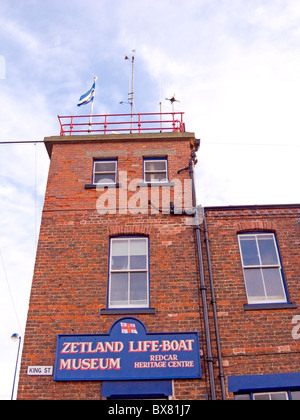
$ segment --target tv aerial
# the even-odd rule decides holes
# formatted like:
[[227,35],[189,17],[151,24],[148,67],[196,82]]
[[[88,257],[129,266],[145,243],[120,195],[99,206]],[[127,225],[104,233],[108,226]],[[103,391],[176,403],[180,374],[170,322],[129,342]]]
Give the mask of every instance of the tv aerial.
[[[129,83],[129,88],[128,97],[128,101],[121,101],[120,103],[121,105],[126,104],[132,105],[131,106],[131,114],[133,114],[134,100],[134,74],[135,56],[135,50],[132,50],[131,63],[132,61],[132,70],[131,83],[131,87],[130,84],[130,80]],[[126,54],[124,58],[126,61],[129,60],[131,59]]]
[[[128,101],[122,101],[121,100],[120,105],[129,104],[131,107],[131,133],[133,129],[133,120],[134,100],[134,75],[135,59],[135,55],[136,49],[132,50],[132,54],[131,58],[132,66],[131,87],[130,84],[130,79],[129,82]],[[129,61],[130,59],[128,55],[125,55],[124,60]]]

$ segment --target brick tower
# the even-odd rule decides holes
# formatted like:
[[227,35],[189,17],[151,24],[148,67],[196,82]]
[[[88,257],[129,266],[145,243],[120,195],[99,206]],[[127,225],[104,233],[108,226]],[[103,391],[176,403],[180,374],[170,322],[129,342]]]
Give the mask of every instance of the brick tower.
[[174,114],[171,131],[160,126],[159,132],[152,130],[138,117],[136,133],[131,125],[127,132],[113,127],[115,135],[107,130],[107,116],[102,133],[75,133],[73,119],[68,127],[62,126],[62,136],[45,138],[44,142],[51,160],[31,294],[23,351],[18,393],[18,399],[75,399],[144,398],[205,399],[209,393],[209,380],[203,357],[206,353],[204,325],[201,306],[200,278],[195,247],[195,231],[189,170],[178,172],[189,165],[191,154],[195,149],[195,135],[184,131],[182,122],[175,125]]

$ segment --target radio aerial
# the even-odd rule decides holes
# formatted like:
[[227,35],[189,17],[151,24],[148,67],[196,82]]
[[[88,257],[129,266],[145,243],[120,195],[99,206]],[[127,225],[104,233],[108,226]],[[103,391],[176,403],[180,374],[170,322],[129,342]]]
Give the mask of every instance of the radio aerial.
[[[134,98],[134,74],[135,58],[135,54],[136,51],[135,48],[132,52],[131,60],[132,64],[131,86],[130,88],[130,80],[129,83],[128,102],[123,101],[119,102],[121,104],[119,105],[129,104],[131,107],[131,131],[133,128],[133,118]],[[124,58],[126,60],[130,60],[130,59],[127,54]]]

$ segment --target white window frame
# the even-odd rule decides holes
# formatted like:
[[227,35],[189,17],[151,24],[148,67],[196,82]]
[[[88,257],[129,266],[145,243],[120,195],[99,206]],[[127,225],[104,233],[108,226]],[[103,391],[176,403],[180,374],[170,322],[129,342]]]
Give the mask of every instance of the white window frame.
[[[111,238],[110,243],[109,271],[108,301],[108,308],[111,309],[140,308],[150,308],[150,296],[149,273],[149,239],[146,237],[119,237],[117,238]],[[114,273],[127,273],[128,277],[128,304],[119,305],[115,305],[111,303],[111,275]],[[143,305],[130,302],[130,273],[147,273],[147,292],[146,303]],[[146,269],[130,269],[130,241],[141,240],[142,239],[146,241]],[[112,247],[114,242],[121,241],[129,240],[128,249],[128,268],[119,270],[112,269]]]
[[[168,162],[167,157],[163,158],[157,158],[153,159],[149,158],[144,158],[143,167],[143,174],[144,182],[150,184],[148,183],[155,184],[160,184],[167,183],[169,182],[168,173]],[[165,164],[165,170],[146,170],[146,163],[150,163],[148,162],[155,163],[160,162],[164,162]],[[164,173],[164,171],[166,175],[165,180],[157,181],[147,181],[146,178],[146,174]]]
[[[107,184],[116,185],[117,183],[117,178],[118,162],[116,159],[108,160],[102,159],[104,160],[98,159],[96,160],[94,160],[93,171],[93,184],[96,185],[109,185]],[[115,170],[113,171],[96,171],[96,164],[99,163],[114,163],[115,165]],[[107,182],[95,182],[95,178],[97,174],[98,175],[101,174],[105,175],[105,174],[109,175],[114,174],[115,178],[114,181],[110,181],[108,178]]]
[[[284,278],[283,278],[281,262],[275,235],[274,233],[264,232],[249,232],[247,233],[239,234],[238,238],[241,260],[243,269],[245,285],[247,296],[248,304],[268,304],[287,303],[288,301]],[[284,298],[280,299],[268,299],[265,283],[263,272],[263,269],[278,269],[278,271],[280,276],[282,288],[284,293]],[[263,280],[263,286],[265,295],[265,299],[256,300],[252,298],[248,295],[246,278],[245,271],[247,270],[251,270],[254,269],[259,269],[261,272],[261,276]],[[278,263],[271,265],[266,265],[262,264],[261,256],[259,251],[258,240],[259,236],[270,236],[273,240],[274,245],[276,252],[277,259]],[[255,237],[260,265],[245,265],[243,259],[242,249],[241,244],[241,238],[247,236],[253,236]]]
[[295,390],[288,390],[286,391],[277,391],[253,392],[246,393],[240,394],[234,394],[234,398],[235,400],[254,401],[258,400],[257,396],[258,397],[261,396],[268,397],[263,399],[259,399],[260,400],[275,400],[271,397],[273,397],[280,394],[284,396],[286,398],[283,400],[299,400],[299,396],[294,394],[300,394],[300,391]]
[[273,400],[272,396],[278,395],[280,394],[285,395],[285,400],[289,400],[288,392],[284,391],[280,391],[282,392],[273,392],[257,393],[253,393],[253,400],[257,400],[257,398],[255,397],[264,396],[269,397],[265,399],[267,400]]

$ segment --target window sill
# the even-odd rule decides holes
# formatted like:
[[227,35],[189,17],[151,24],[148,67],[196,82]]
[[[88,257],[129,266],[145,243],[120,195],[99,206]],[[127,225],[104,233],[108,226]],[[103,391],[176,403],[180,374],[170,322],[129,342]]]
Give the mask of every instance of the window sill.
[[156,314],[156,309],[154,308],[131,308],[133,309],[128,308],[125,308],[121,309],[101,309],[100,312],[101,315],[121,315],[140,314]]
[[247,311],[270,310],[274,310],[293,309],[297,309],[297,304],[295,303],[274,303],[272,304],[245,304],[244,306],[244,310]]
[[136,185],[139,187],[174,187],[175,185],[175,183],[173,182],[169,182],[155,183],[151,183],[143,182]]
[[122,186],[122,184],[101,184],[103,185],[99,184],[98,185],[96,184],[86,184],[85,187],[85,189],[97,189],[97,187],[102,188],[121,188]]

